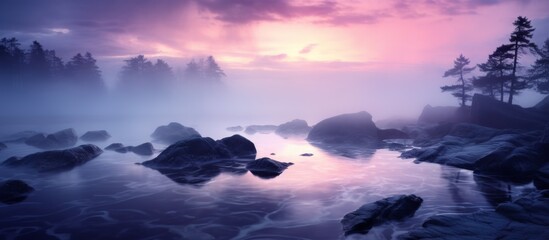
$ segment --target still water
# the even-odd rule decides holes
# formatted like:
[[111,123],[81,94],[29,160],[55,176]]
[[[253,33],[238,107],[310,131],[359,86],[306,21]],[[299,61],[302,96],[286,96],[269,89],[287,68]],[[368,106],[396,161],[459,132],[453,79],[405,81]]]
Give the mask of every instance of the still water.
[[[263,179],[246,172],[214,172],[209,181],[196,184],[179,184],[155,170],[134,164],[153,158],[135,155],[106,151],[96,159],[69,171],[53,174],[39,174],[0,167],[0,180],[12,178],[24,180],[36,189],[24,202],[11,205],[0,204],[0,239],[234,239],[393,239],[411,229],[418,228],[427,217],[440,213],[463,213],[492,208],[497,203],[508,200],[530,186],[511,186],[493,179],[473,175],[470,171],[428,163],[416,164],[411,160],[398,159],[399,152],[384,149],[361,151],[351,157],[347,154],[341,155],[312,146],[300,137],[285,139],[273,133],[249,135],[240,133],[254,142],[258,151],[257,157],[270,157],[279,161],[295,163],[279,176],[271,179]],[[367,203],[397,194],[415,194],[423,198],[424,202],[413,218],[400,222],[393,222],[376,227],[366,235],[344,236],[339,222],[344,215]],[[107,141],[94,144],[103,148],[113,142],[135,145],[152,140],[149,136],[157,126],[169,123],[162,120],[145,122],[134,119],[130,121],[81,121],[41,124],[22,123],[2,126],[0,132],[4,135],[22,130],[33,130],[51,132],[74,126],[79,135],[89,130],[108,130],[113,137]],[[203,135],[216,139],[233,135],[224,128],[237,124],[206,122],[194,123],[179,119],[182,124],[193,127]],[[41,150],[22,144],[9,143],[7,149],[0,151],[0,160],[13,156],[23,156]],[[168,146],[153,142],[158,152]],[[301,153],[314,153],[312,157],[302,157]]]

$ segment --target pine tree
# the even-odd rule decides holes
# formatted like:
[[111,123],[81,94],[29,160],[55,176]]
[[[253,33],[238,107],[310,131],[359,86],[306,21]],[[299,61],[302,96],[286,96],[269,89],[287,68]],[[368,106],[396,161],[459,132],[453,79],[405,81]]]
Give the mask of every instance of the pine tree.
[[536,90],[541,93],[545,94],[549,94],[549,38],[544,43],[543,47],[537,51],[539,58],[535,62],[531,69],[529,69],[530,79],[536,81]]
[[517,71],[519,54],[525,53],[526,49],[532,50],[536,49],[536,45],[530,42],[533,35],[534,28],[531,26],[531,22],[525,17],[519,16],[513,24],[515,26],[515,30],[512,33],[509,40],[512,45],[511,51],[513,52],[513,65],[511,77],[510,82],[508,103],[511,104],[513,103],[513,96],[519,93],[519,91],[528,87],[526,81],[519,81],[517,75]]
[[501,45],[489,56],[487,62],[478,65],[480,71],[485,73],[485,75],[480,77],[473,80],[473,85],[483,91],[483,93],[489,94],[490,96],[495,97],[495,92],[498,92],[501,101],[503,102],[504,100],[505,87],[507,86],[510,78],[509,71],[512,70],[512,64],[509,60],[513,59],[513,55],[509,52],[513,45]]
[[470,63],[469,59],[465,58],[462,54],[454,61],[454,67],[448,70],[444,73],[443,77],[453,77],[457,78],[458,84],[442,86],[441,89],[444,93],[448,91],[453,93],[451,94],[461,101],[460,106],[466,106],[466,101],[470,99],[471,95],[467,93],[473,89],[470,81],[465,79],[464,76],[470,72],[475,69],[474,67],[470,68],[467,67]]

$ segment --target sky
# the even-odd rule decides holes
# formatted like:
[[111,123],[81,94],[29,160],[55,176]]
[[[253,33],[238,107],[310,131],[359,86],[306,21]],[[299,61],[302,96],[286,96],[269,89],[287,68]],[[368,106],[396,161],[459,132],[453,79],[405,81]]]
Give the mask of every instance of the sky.
[[[528,16],[535,28],[534,41],[539,44],[549,37],[549,0],[460,0],[312,1],[270,0],[106,0],[84,1],[62,0],[3,0],[0,4],[0,37],[16,37],[25,45],[36,39],[48,49],[54,49],[65,61],[77,53],[89,51],[96,57],[108,84],[114,86],[123,59],[142,54],[151,59],[163,58],[178,72],[190,58],[213,55],[227,74],[226,84],[235,89],[248,89],[260,94],[246,96],[252,98],[264,97],[258,104],[277,102],[282,98],[301,107],[320,106],[333,112],[368,110],[384,117],[417,113],[425,104],[440,105],[457,105],[458,101],[438,88],[442,85],[452,83],[452,79],[442,78],[444,71],[452,67],[455,58],[463,53],[474,64],[482,63],[497,46],[507,42],[513,29],[512,22],[519,16]],[[518,104],[531,105],[540,99],[540,95],[528,93],[518,97]]]

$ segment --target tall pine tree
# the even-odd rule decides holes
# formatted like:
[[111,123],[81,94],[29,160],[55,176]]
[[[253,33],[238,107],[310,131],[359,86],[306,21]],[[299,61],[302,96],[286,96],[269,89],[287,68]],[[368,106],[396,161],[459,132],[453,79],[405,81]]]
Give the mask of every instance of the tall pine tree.
[[470,81],[465,79],[464,75],[469,73],[476,68],[474,67],[467,67],[470,63],[469,59],[465,58],[462,54],[454,61],[454,67],[448,70],[444,73],[443,77],[453,77],[457,78],[458,83],[454,85],[450,85],[442,86],[441,89],[444,92],[452,92],[452,95],[459,99],[461,103],[460,104],[461,106],[465,106],[467,101],[471,98],[471,95],[467,93],[473,89],[472,85]]

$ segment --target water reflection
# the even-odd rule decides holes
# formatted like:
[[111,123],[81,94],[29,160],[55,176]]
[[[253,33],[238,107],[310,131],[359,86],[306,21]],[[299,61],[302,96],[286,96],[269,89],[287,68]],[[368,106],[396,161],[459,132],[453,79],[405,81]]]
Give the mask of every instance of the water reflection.
[[511,184],[501,181],[489,176],[485,176],[477,174],[473,175],[474,180],[477,185],[477,187],[490,204],[495,207],[501,203],[507,202],[512,200],[511,195]]
[[330,154],[344,157],[354,159],[360,158],[364,159],[368,159],[372,157],[375,153],[378,147],[374,146],[359,146],[351,145],[335,144],[331,144],[315,143],[311,142],[311,144],[319,149],[323,150],[325,152]]

